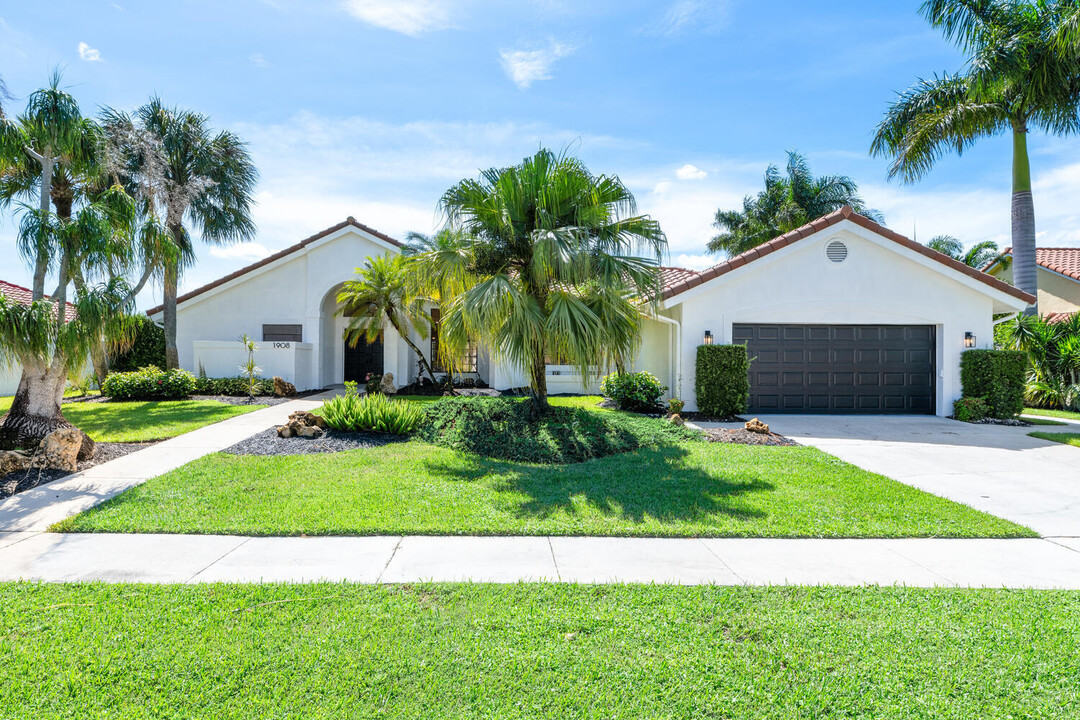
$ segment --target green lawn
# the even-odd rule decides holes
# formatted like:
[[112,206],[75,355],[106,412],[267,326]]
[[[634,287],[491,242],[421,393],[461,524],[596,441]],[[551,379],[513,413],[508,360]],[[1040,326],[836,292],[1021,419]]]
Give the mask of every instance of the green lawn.
[[1075,718],[1080,701],[1080,592],[936,589],[743,588],[546,585],[281,585],[197,586],[0,584],[0,716],[22,720],[118,718],[211,718],[215,720],[381,718],[451,719],[466,718],[665,718],[672,719],[842,718],[979,720]]
[[1080,420],[1080,412],[1075,412],[1059,410],[1035,408],[1025,408],[1024,415],[1031,415],[1061,418],[1075,420]]
[[753,447],[691,441],[568,465],[532,465],[487,459],[414,441],[337,454],[280,457],[240,457],[215,453],[154,479],[54,527],[64,531],[213,533],[282,535],[373,534],[467,534],[653,536],[877,537],[938,536],[946,537],[1031,536],[1028,529],[857,468],[814,448]]
[[[257,405],[232,405],[210,400],[87,403],[71,403],[63,405],[63,414],[73,424],[98,442],[140,442],[170,438],[219,421],[265,407]],[[0,415],[6,412],[11,403],[11,397],[0,398]]]
[[1069,424],[1064,422],[1042,418],[1038,418],[1026,416],[1021,419],[1031,425],[1040,426],[1066,426]]
[[1037,438],[1060,443],[1080,447],[1080,433],[1041,432],[1030,432],[1029,436]]

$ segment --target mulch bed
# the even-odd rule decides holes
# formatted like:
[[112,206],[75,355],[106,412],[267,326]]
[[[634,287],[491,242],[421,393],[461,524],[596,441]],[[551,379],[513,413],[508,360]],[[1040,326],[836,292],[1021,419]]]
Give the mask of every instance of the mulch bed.
[[[252,401],[246,396],[194,395],[188,397],[189,400],[210,400],[232,405],[243,405],[252,404],[262,406],[275,406],[292,400],[301,399],[325,392],[324,390],[312,390],[310,391],[298,392],[295,396],[287,398],[272,396],[256,396]],[[125,401],[113,401],[110,397],[95,395],[94,396],[72,397],[64,398],[63,403],[94,403],[127,402]]]
[[378,447],[392,443],[401,442],[403,438],[383,433],[371,433],[361,432],[353,433],[327,430],[322,437],[314,438],[291,437],[283,438],[278,436],[276,428],[270,428],[221,451],[236,455],[281,456],[334,453],[352,450]]
[[686,420],[692,422],[699,422],[742,423],[746,422],[745,418],[737,416],[732,416],[718,417],[695,411],[696,412],[683,412],[679,414]]
[[[19,471],[0,476],[0,499],[67,477],[72,474],[64,470],[50,469],[31,469],[26,471]],[[94,466],[126,455],[155,444],[159,441],[150,442],[116,443],[95,442],[95,454],[93,459],[79,462],[76,469],[81,472]]]
[[798,446],[796,442],[786,437],[773,433],[766,434],[753,432],[741,428],[737,429],[710,429],[705,431],[706,435],[710,442],[717,442],[733,444],[764,446]]

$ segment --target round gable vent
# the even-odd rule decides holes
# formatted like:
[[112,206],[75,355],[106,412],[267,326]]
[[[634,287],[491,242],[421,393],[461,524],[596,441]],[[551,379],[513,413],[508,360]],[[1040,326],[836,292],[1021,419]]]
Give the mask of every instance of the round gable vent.
[[848,254],[848,248],[844,242],[837,240],[832,240],[826,247],[825,252],[827,257],[831,262],[840,263],[846,259]]

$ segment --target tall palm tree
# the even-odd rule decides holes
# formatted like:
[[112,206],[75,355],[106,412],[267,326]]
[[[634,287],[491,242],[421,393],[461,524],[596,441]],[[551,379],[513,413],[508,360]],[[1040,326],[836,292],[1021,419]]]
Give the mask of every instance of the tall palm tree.
[[[470,240],[462,251],[448,254],[466,285],[445,302],[440,324],[440,350],[451,363],[474,337],[486,343],[496,357],[507,360],[528,374],[535,413],[547,411],[546,362],[553,357],[577,367],[585,379],[630,356],[639,341],[644,298],[656,298],[659,288],[658,263],[666,248],[666,239],[656,220],[637,214],[633,195],[616,176],[593,175],[579,159],[542,149],[516,166],[485,170],[478,180],[466,179],[446,191],[439,204],[451,228],[462,231]],[[428,269],[429,278],[450,275]],[[428,261],[439,261],[427,253]]]
[[244,240],[254,236],[255,226],[251,214],[252,196],[259,176],[244,143],[232,132],[212,130],[205,115],[168,106],[156,96],[131,115],[115,110],[106,110],[103,121],[108,134],[116,140],[115,145],[127,149],[122,162],[125,185],[141,204],[144,213],[160,218],[174,248],[163,256],[163,316],[166,341],[166,366],[171,369],[178,366],[176,315],[178,281],[182,267],[194,261],[195,252],[190,229],[196,229],[204,242],[221,244]]
[[[1036,230],[1027,135],[1034,129],[1063,136],[1080,130],[1080,57],[1062,51],[1059,38],[1077,4],[1075,0],[1041,0],[1032,3],[1015,0],[929,0],[922,5],[921,13],[969,56],[965,68],[957,74],[945,74],[917,82],[894,102],[879,125],[871,147],[872,155],[892,157],[889,175],[911,183],[925,176],[943,154],[953,150],[959,155],[977,140],[1007,132],[1012,134],[1012,241],[1015,284],[1022,290],[1037,295]],[[1027,309],[1028,314],[1037,314],[1036,304]]]
[[929,248],[942,253],[973,268],[981,268],[1000,255],[996,242],[988,240],[977,243],[970,248],[966,248],[960,240],[950,235],[938,235],[925,244]]
[[436,380],[431,366],[421,349],[417,347],[410,337],[410,329],[425,335],[429,330],[429,318],[426,308],[428,300],[416,291],[409,278],[409,262],[404,255],[367,258],[364,266],[356,269],[355,279],[345,282],[337,297],[341,312],[350,318],[345,333],[345,341],[353,348],[362,340],[369,343],[380,339],[387,324],[394,328],[406,343],[418,355],[420,366],[434,385]]
[[813,176],[807,159],[796,151],[789,151],[784,174],[775,164],[768,167],[764,176],[765,188],[755,196],[745,196],[742,210],[717,210],[714,225],[721,232],[708,243],[710,252],[724,252],[732,256],[753,248],[847,205],[864,215],[878,221],[884,221],[879,213],[866,207],[858,192],[857,182],[846,176]]

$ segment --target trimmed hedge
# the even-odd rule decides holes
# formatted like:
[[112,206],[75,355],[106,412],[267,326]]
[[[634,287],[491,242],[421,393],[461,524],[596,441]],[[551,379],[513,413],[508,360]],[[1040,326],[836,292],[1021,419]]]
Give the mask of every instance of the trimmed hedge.
[[[195,387],[194,394],[216,396],[249,397],[249,380],[245,377],[217,378],[197,377]],[[257,378],[255,382],[255,396],[266,396],[273,395],[273,383],[271,379]]]
[[145,316],[136,316],[138,325],[136,330],[133,344],[129,349],[109,359],[110,370],[116,372],[132,372],[150,366],[161,368],[166,367],[165,352],[165,334],[163,328]]
[[960,365],[963,397],[981,399],[986,405],[987,418],[1008,419],[1017,417],[1024,409],[1024,381],[1029,362],[1027,354],[1021,351],[980,349],[962,352]]
[[669,389],[650,373],[645,371],[630,373],[612,373],[603,377],[601,383],[601,394],[614,401],[621,410],[636,412],[658,412],[662,407],[659,399]]
[[148,366],[132,372],[116,372],[108,374],[102,386],[102,394],[117,400],[149,400],[184,399],[195,391],[196,379],[194,375],[182,369],[176,369],[166,372],[155,366]]
[[695,390],[699,412],[715,417],[730,417],[746,411],[749,398],[749,360],[746,345],[702,345],[697,348]]

